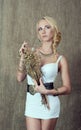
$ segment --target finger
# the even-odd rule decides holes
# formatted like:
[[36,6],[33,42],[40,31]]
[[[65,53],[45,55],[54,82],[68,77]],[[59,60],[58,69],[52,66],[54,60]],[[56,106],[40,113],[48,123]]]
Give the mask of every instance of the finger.
[[26,53],[27,50],[29,50],[29,46],[27,42],[24,41],[19,51],[20,56]]
[[40,85],[43,85],[43,82],[41,77],[40,80]]
[[19,53],[21,56],[22,54],[22,50],[20,48]]
[[25,41],[22,45],[23,48],[27,48],[28,47],[28,43],[26,42]]
[[21,48],[19,51],[20,55],[21,53]]
[[22,47],[19,51],[19,53],[23,53],[25,49],[23,48]]
[[33,81],[36,87],[37,86],[38,86],[37,82],[34,78]]

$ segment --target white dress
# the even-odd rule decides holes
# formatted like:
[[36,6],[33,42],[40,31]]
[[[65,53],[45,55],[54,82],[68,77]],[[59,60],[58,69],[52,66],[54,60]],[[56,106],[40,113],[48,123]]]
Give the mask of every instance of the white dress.
[[[59,96],[48,95],[47,98],[48,96],[48,100],[50,107],[50,109],[49,109],[44,105],[41,103],[41,98],[42,100],[40,93],[36,93],[35,95],[31,95],[28,91],[26,97],[25,115],[26,116],[34,118],[43,119],[47,119],[58,118],[60,113],[60,101],[58,97]],[[43,83],[45,83],[54,82],[58,73],[58,63],[61,60],[62,56],[59,56],[58,60],[57,61],[57,62],[53,63],[49,63],[42,66],[41,69],[43,75],[42,77]],[[32,79],[28,74],[27,77],[27,82],[29,85],[33,85],[33,83]]]

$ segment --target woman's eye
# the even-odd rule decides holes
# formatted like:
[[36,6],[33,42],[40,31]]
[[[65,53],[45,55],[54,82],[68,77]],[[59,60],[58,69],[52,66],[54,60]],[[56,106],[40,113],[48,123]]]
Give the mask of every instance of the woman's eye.
[[48,25],[47,24],[44,28],[40,27],[39,26],[38,31],[42,31],[44,29],[50,29],[52,27]]
[[38,27],[38,31],[41,31],[42,30],[41,26],[39,29]]
[[52,27],[50,26],[46,26],[47,29],[50,29]]

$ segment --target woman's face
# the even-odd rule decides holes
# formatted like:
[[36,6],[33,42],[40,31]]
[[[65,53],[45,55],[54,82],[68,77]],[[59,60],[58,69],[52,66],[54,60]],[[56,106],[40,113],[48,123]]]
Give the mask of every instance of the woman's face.
[[44,42],[54,41],[53,40],[54,34],[54,28],[45,20],[41,20],[38,25],[37,30],[39,39]]

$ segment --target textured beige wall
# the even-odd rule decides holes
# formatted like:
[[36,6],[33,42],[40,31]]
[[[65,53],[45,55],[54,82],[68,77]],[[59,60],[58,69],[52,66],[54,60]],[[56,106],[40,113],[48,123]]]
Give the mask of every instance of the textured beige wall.
[[[59,46],[58,50],[68,58],[70,69],[71,78],[72,86],[72,91],[71,95],[67,96],[62,96],[60,97],[61,103],[61,113],[56,128],[56,130],[81,130],[81,76],[81,13],[80,15],[81,9],[81,1],[79,0],[0,0],[0,130],[26,130],[25,126],[24,109],[26,90],[26,81],[24,81],[24,83],[19,84],[16,79],[16,73],[18,61],[18,51],[23,41],[25,40],[31,43],[31,45],[39,45],[39,41],[36,38],[35,26],[37,21],[43,16],[47,15],[51,16],[56,19],[57,22],[62,33],[62,40],[60,45]],[[58,79],[57,81],[57,85],[61,84]]]

